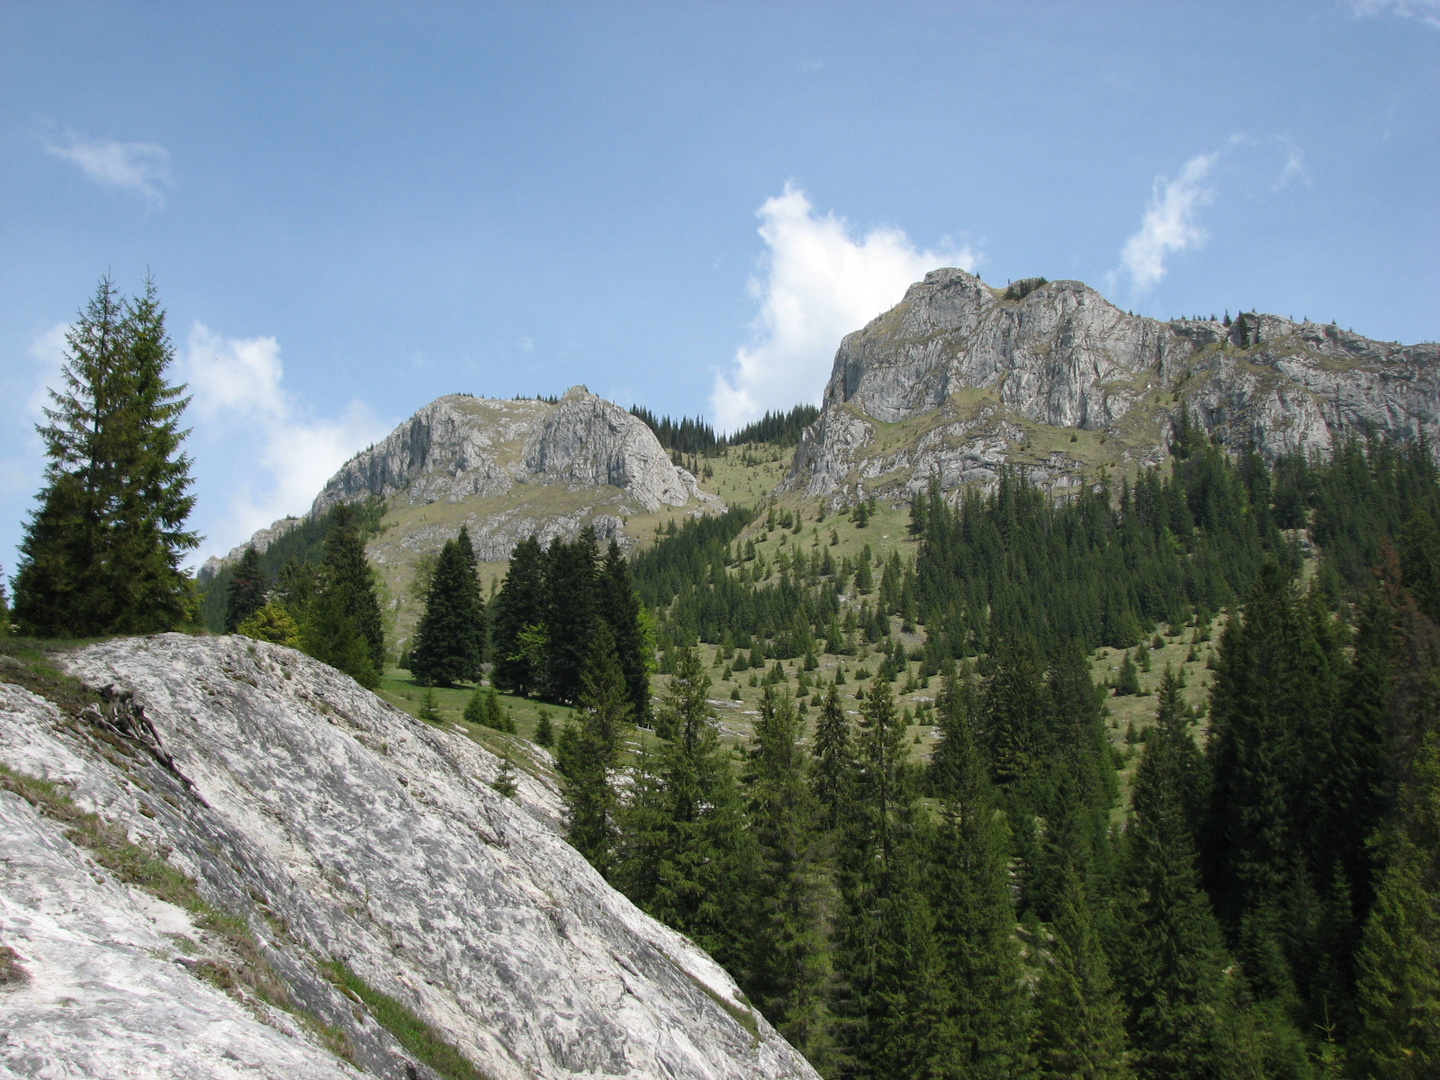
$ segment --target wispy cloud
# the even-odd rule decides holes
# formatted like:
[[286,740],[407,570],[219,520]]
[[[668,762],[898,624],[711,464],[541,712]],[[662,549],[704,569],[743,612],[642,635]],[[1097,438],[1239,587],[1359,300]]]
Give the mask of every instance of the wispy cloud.
[[747,286],[761,308],[752,326],[752,342],[737,348],[730,370],[716,374],[711,399],[713,420],[720,431],[734,430],[768,410],[786,409],[798,402],[816,399],[828,376],[830,365],[841,338],[898,302],[909,285],[940,265],[974,269],[978,256],[968,247],[943,251],[917,250],[901,230],[880,227],[856,239],[845,219],[829,214],[818,216],[804,191],[787,183],[783,194],[769,199],[759,208],[760,234],[767,248],[760,271]]
[[[229,491],[228,517],[210,526],[209,553],[222,553],[282,516],[304,513],[329,477],[358,450],[384,436],[390,428],[361,403],[352,401],[338,420],[314,418],[283,386],[284,371],[278,342],[274,337],[224,338],[197,321],[189,334],[183,365],[184,376],[193,395],[192,411],[197,421],[197,470],[206,486]],[[234,473],[223,486],[208,474],[228,469]]]
[[1280,145],[1285,157],[1281,173],[1272,185],[1272,189],[1278,191],[1288,186],[1291,181],[1298,181],[1308,187],[1312,182],[1305,165],[1303,153],[1295,140],[1288,136],[1275,136],[1275,141]]
[[1357,16],[1364,17],[1384,15],[1391,15],[1417,19],[1436,29],[1440,29],[1440,0],[1350,0],[1350,8]]
[[35,334],[25,351],[30,364],[12,364],[0,370],[0,427],[4,433],[0,438],[0,497],[11,497],[34,492],[39,488],[42,468],[43,446],[34,426],[45,422],[44,409],[52,404],[47,388],[60,386],[69,324],[58,323]]
[[70,133],[63,144],[46,144],[47,152],[77,165],[87,177],[102,186],[140,195],[153,210],[164,207],[166,189],[175,187],[169,152],[160,144],[133,142],[124,143],[113,140],[87,140]]
[[1221,151],[1217,151],[1192,157],[1174,180],[1159,175],[1154,181],[1151,200],[1145,211],[1139,231],[1127,239],[1121,251],[1121,270],[1127,275],[1134,291],[1143,292],[1163,279],[1167,271],[1165,258],[1172,253],[1203,247],[1208,236],[1198,222],[1198,211],[1213,200],[1213,191],[1206,182]]

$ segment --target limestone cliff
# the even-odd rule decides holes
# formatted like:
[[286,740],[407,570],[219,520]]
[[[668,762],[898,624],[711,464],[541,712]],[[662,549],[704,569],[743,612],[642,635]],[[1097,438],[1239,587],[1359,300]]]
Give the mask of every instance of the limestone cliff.
[[[368,1076],[408,1080],[436,1075],[401,1045],[360,993],[325,967],[343,961],[368,987],[404,1004],[494,1080],[609,1076],[619,1078],[814,1078],[814,1071],[742,1000],[731,978],[692,943],[645,916],[606,884],[557,833],[555,793],[523,773],[514,800],[491,789],[499,762],[462,734],[427,727],[302,654],[245,639],[162,636],[94,644],[70,658],[70,671],[93,687],[111,687],[116,706],[76,716],[19,686],[0,680],[0,830],[0,955],[12,960],[0,988],[0,1074],[8,1076],[330,1078]],[[82,811],[96,812],[165,864],[188,875],[213,917],[206,919],[129,882],[148,875],[117,870],[45,801],[6,791],[24,777],[50,782]]]
[[[623,409],[576,386],[558,401],[485,399],[462,395],[443,396],[421,409],[383,440],[346,463],[327,483],[312,504],[311,514],[322,513],[336,503],[378,495],[396,510],[436,505],[452,508],[442,513],[411,512],[392,544],[411,551],[435,548],[467,523],[477,555],[481,562],[504,561],[519,541],[535,533],[544,542],[557,537],[572,537],[585,524],[593,525],[603,540],[624,539],[624,520],[630,516],[670,508],[717,506],[719,501],[701,491],[691,473],[674,465],[647,425]],[[299,519],[286,518],[249,540],[261,549]],[[227,560],[241,556],[244,544],[229,553]]]
[[1440,348],[1433,344],[1409,346],[1372,341],[1336,327],[1252,314],[1229,328],[1209,320],[1160,321],[1126,314],[1081,282],[1028,280],[997,291],[966,271],[944,268],[911,287],[900,304],[844,339],[836,355],[820,419],[804,434],[785,487],[842,502],[875,494],[904,498],[936,478],[944,489],[993,480],[1006,464],[1024,469],[1041,483],[1064,489],[1100,465],[1124,467],[1163,460],[1170,421],[1182,406],[1191,409],[1205,429],[1235,448],[1251,442],[1267,455],[1296,450],[1326,452],[1342,437],[1369,431],[1403,440],[1423,434],[1440,448]]

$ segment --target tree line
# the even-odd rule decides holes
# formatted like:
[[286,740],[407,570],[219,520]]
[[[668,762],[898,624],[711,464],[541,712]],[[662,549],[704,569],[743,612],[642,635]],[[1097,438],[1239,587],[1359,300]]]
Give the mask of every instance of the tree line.
[[798,404],[787,412],[767,411],[763,417],[726,436],[719,436],[702,417],[683,417],[677,421],[668,416],[657,416],[644,406],[632,405],[629,411],[649,427],[663,447],[676,453],[712,456],[729,446],[738,446],[750,443],[766,443],[782,448],[797,445],[804,429],[818,419],[819,409],[812,405]]

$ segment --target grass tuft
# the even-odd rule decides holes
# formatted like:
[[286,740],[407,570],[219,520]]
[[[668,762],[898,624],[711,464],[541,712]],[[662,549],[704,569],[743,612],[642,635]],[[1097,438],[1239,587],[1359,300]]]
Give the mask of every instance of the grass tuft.
[[406,1050],[447,1080],[488,1080],[487,1076],[467,1058],[437,1030],[419,1017],[403,1003],[369,986],[342,960],[322,964],[321,968],[337,986],[350,993],[364,1003],[376,1021],[388,1030]]

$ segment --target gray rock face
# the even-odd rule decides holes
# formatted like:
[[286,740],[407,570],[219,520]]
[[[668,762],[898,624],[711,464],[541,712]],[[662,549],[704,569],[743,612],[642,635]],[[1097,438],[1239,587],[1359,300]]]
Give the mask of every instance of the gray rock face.
[[[194,974],[226,949],[182,911],[117,882],[26,801],[0,791],[0,944],[13,949],[27,977],[0,987],[0,1074],[24,1076],[431,1077],[362,1006],[322,976],[320,963],[341,958],[371,986],[401,1001],[439,1030],[494,1080],[573,1077],[814,1078],[814,1071],[747,1005],[726,973],[688,941],[645,916],[606,884],[558,834],[554,791],[522,772],[514,801],[490,789],[499,761],[462,735],[423,726],[323,665],[292,651],[242,639],[163,636],[92,645],[72,658],[71,671],[89,683],[132,690],[176,772],[137,746],[117,749],[27,690],[0,682],[0,761],[13,770],[67,784],[78,804],[118,823],[195,879],[205,901],[243,919],[287,989],[295,1016],[239,992],[229,997]],[[352,1065],[322,1044],[320,1024],[348,1047]]]
[[506,401],[448,396],[432,402],[376,446],[355,457],[328,482],[311,509],[318,514],[338,502],[374,495],[387,498],[397,495],[412,503],[455,502],[468,498],[503,496],[522,483],[572,488],[609,486],[622,490],[636,512],[656,510],[663,505],[684,506],[695,494],[693,477],[688,483],[642,420],[579,387],[573,387],[554,405],[541,401]]
[[[1247,316],[1251,336],[1211,321],[1178,320],[1167,323],[1125,314],[1079,281],[1027,282],[1002,293],[962,270],[945,268],[912,286],[902,302],[841,342],[824,396],[822,416],[803,438],[786,485],[790,489],[839,498],[920,490],[935,476],[945,488],[994,478],[1005,465],[1019,466],[1040,481],[1065,486],[1099,458],[1108,464],[1162,460],[1171,416],[1183,402],[1205,427],[1234,447],[1252,442],[1267,456],[1296,450],[1328,452],[1338,439],[1368,430],[1402,439],[1440,434],[1440,346],[1378,343],[1336,328],[1266,316]],[[1115,444],[1099,453],[1095,439],[1075,448],[1047,446],[1047,427],[1103,434]],[[915,438],[900,440],[881,426],[922,420]]]
[[[465,505],[470,511],[444,515],[444,524],[407,528],[390,560],[406,561],[408,553],[436,548],[466,524],[481,562],[506,561],[517,542],[535,534],[541,541],[573,538],[584,525],[592,525],[603,542],[615,538],[625,546],[624,519],[663,508],[724,509],[717,498],[700,490],[693,474],[674,465],[648,426],[627,411],[576,386],[557,403],[534,400],[496,400],[450,394],[425,406],[382,441],[346,463],[327,483],[312,505],[311,514],[321,514],[335,504],[377,495],[395,506]],[[222,560],[210,559],[199,574],[204,581],[226,562],[237,560],[251,543],[261,550],[300,520],[288,517],[261,531]]]

